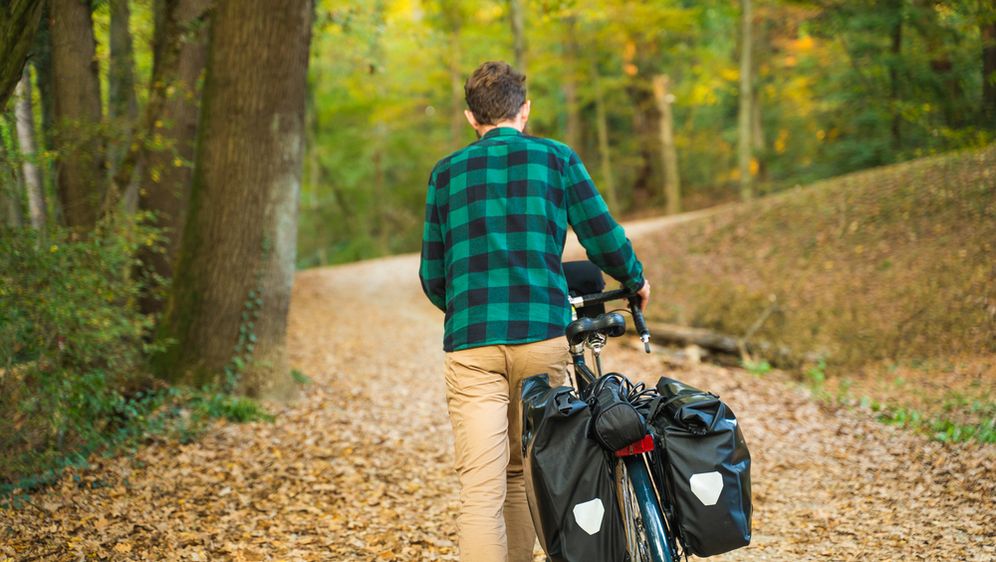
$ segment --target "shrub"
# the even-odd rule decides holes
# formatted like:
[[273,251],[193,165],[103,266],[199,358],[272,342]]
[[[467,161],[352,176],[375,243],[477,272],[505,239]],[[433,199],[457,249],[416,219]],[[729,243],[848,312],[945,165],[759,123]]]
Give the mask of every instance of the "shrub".
[[152,383],[141,367],[149,348],[144,339],[153,319],[137,310],[138,296],[151,282],[137,275],[136,251],[142,246],[157,247],[157,232],[144,224],[144,217],[111,216],[85,237],[66,229],[54,228],[46,233],[45,242],[31,229],[8,229],[0,234],[0,447],[5,453],[0,460],[0,481],[10,481],[29,475],[98,446],[115,426],[139,414],[131,396]]

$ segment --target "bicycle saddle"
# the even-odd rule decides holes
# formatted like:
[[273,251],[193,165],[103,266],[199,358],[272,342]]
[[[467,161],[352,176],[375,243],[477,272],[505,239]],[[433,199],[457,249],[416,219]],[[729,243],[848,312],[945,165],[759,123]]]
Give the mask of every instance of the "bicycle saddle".
[[618,313],[613,312],[602,314],[594,318],[582,317],[570,323],[564,331],[570,345],[574,346],[586,340],[591,334],[600,333],[609,337],[617,337],[623,335],[626,330],[626,326],[624,317]]

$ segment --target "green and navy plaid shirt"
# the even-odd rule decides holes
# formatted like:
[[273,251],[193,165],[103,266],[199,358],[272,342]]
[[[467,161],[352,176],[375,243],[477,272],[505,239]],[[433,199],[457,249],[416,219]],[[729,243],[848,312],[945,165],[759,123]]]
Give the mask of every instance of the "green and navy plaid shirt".
[[428,184],[420,273],[421,286],[432,303],[445,312],[444,350],[453,351],[486,345],[527,343],[562,336],[571,318],[567,287],[561,263],[568,223],[573,227],[590,260],[629,289],[638,290],[644,284],[643,269],[622,229],[611,216],[583,164],[573,150],[560,142],[527,136],[512,128],[493,128],[478,141],[437,162]]

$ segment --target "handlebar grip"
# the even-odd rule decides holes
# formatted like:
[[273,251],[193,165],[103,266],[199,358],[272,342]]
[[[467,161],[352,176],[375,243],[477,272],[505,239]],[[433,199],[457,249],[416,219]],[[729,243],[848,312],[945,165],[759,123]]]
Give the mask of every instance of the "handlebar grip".
[[635,328],[644,344],[646,354],[651,352],[649,341],[650,339],[650,332],[646,325],[645,320],[640,305],[640,299],[636,296],[631,296],[628,300],[631,313],[633,317]]

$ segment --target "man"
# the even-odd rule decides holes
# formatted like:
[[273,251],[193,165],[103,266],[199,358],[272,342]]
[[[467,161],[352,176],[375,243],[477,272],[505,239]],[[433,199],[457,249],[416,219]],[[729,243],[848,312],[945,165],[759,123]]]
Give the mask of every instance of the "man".
[[525,77],[503,62],[486,62],[474,71],[465,86],[467,119],[480,140],[440,160],[432,171],[428,187],[420,273],[422,288],[432,303],[445,312],[444,339],[447,404],[454,433],[456,469],[461,483],[461,505],[458,519],[461,560],[475,562],[531,561],[535,536],[526,501],[522,464],[519,383],[523,378],[546,372],[554,386],[563,384],[569,357],[564,328],[572,320],[561,260],[568,224],[572,226],[593,263],[639,295],[645,307],[651,290],[622,228],[614,221],[574,150],[559,142],[523,135],[531,104],[526,98]]

